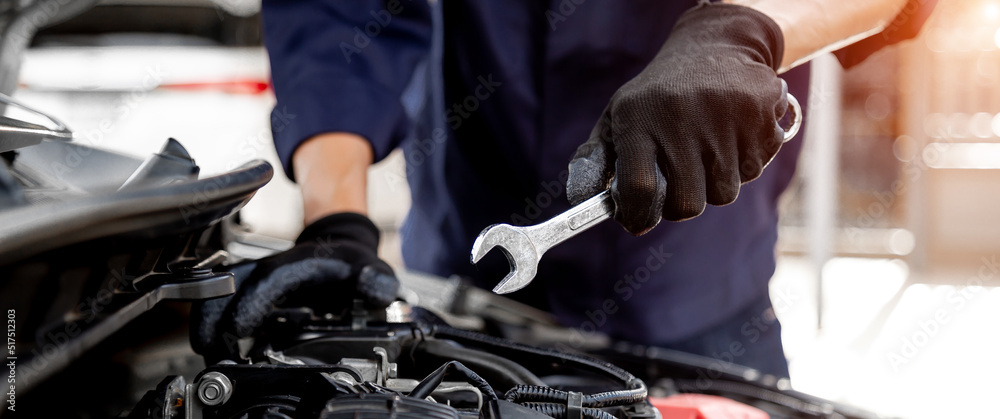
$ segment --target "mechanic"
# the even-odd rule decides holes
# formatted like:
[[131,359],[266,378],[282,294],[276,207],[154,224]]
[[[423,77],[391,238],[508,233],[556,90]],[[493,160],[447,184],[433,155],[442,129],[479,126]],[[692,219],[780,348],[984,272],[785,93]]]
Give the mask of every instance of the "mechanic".
[[294,248],[260,264],[246,288],[302,292],[324,278],[342,278],[377,307],[396,296],[392,269],[376,257],[378,230],[367,217],[366,169],[398,147],[403,147],[413,204],[402,231],[404,260],[407,268],[446,276],[458,273],[489,289],[509,271],[502,255],[473,267],[468,260],[473,241],[482,228],[495,223],[536,224],[609,187],[616,203],[615,223],[604,223],[549,251],[541,261],[535,282],[512,296],[554,313],[564,325],[608,333],[615,338],[690,352],[749,366],[780,377],[789,376],[767,283],[774,270],[778,197],[791,180],[802,140],[781,145],[788,90],[805,103],[809,76],[804,66],[788,72],[819,53],[864,41],[839,55],[844,64],[856,63],[882,46],[914,36],[934,1],[876,0],[735,0],[730,4],[687,1],[538,0],[495,2],[396,0],[380,1],[264,0],[262,18],[277,103],[274,112],[291,122],[272,131],[286,174],[301,186],[307,225]]

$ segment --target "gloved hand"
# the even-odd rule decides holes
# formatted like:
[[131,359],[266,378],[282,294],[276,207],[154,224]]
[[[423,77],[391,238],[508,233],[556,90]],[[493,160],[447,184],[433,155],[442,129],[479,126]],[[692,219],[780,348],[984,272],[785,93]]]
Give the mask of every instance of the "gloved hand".
[[715,205],[730,204],[736,199],[741,184],[757,178],[779,149],[784,133],[778,122],[787,110],[787,85],[775,75],[783,56],[783,36],[777,24],[767,16],[750,8],[736,5],[703,3],[682,15],[661,50],[642,72],[616,92],[586,142],[578,148],[569,166],[567,193],[571,203],[576,204],[610,187],[617,208],[615,218],[630,233],[640,236],[651,229],[662,219],[681,220],[701,215],[706,202]]
[[361,299],[372,309],[384,308],[394,300],[398,292],[399,284],[390,267],[376,256],[380,233],[377,228],[366,216],[354,213],[341,213],[324,217],[307,226],[298,237],[292,249],[252,263],[233,266],[229,270],[236,274],[237,292],[230,297],[208,301],[196,306],[192,316],[193,322],[192,345],[196,351],[213,360],[232,359],[238,354],[237,341],[246,337],[252,337],[276,305],[287,307],[312,307],[322,313],[328,312],[335,313],[351,308],[354,299]]

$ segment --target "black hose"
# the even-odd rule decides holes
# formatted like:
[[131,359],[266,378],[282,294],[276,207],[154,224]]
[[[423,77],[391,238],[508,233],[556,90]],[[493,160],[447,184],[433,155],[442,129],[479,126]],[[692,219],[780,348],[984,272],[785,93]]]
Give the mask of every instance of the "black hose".
[[[503,339],[445,326],[439,326],[434,329],[433,334],[437,337],[445,337],[453,339],[470,341],[496,348],[496,347],[523,352],[550,358],[556,362],[569,362],[591,369],[596,369],[621,381],[624,385],[625,389],[584,396],[584,407],[603,407],[639,403],[647,398],[647,389],[644,382],[626,371],[612,364],[585,356],[523,345]],[[505,397],[511,402],[535,402],[566,403],[569,393],[542,386],[529,386],[519,385],[508,391]]]
[[[567,416],[567,407],[564,405],[549,403],[523,403],[524,406],[535,411],[554,418],[557,419],[565,419]],[[602,410],[594,408],[586,408],[586,407],[581,410],[583,418],[592,419],[616,419],[614,416]]]
[[505,387],[497,388],[511,388],[518,385],[526,385],[545,386],[544,382],[524,366],[509,359],[482,351],[470,349],[459,346],[455,342],[433,339],[426,339],[418,345],[417,349],[429,355],[449,360],[455,360],[461,362],[468,367],[473,368],[490,378],[500,380]]
[[474,342],[492,347],[507,349],[549,358],[559,363],[568,361],[587,368],[596,369],[620,381],[626,385],[637,378],[619,367],[610,363],[586,356],[551,349],[532,347],[507,340],[474,332],[454,328],[447,326],[435,326],[431,333],[434,337],[443,337],[458,340],[464,340]]
[[441,383],[446,375],[450,373],[456,373],[463,377],[467,382],[478,388],[487,401],[481,412],[481,416],[488,418],[500,418],[498,399],[497,395],[487,381],[458,361],[451,361],[446,363],[434,371],[417,384],[409,394],[410,397],[424,399],[430,395]]

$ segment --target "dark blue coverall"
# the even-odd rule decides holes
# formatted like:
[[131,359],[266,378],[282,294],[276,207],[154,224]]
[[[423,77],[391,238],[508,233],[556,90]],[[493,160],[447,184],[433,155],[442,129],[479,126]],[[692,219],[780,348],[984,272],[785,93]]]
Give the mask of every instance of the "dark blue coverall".
[[[263,9],[264,39],[270,55],[278,114],[291,122],[274,131],[275,145],[290,178],[292,153],[301,142],[316,134],[341,131],[359,134],[370,141],[377,162],[398,146],[404,150],[413,204],[402,231],[404,260],[408,268],[446,276],[456,274],[468,276],[489,289],[509,270],[499,251],[475,267],[468,262],[473,240],[482,229],[493,223],[535,224],[566,210],[565,183],[569,158],[587,137],[613,92],[643,69],[665,41],[677,17],[696,1],[560,0],[462,1],[440,0],[431,5],[421,0],[264,0]],[[768,280],[774,272],[778,198],[792,179],[802,142],[800,138],[785,144],[761,177],[743,186],[735,203],[721,207],[708,206],[701,216],[685,222],[663,222],[643,237],[632,237],[614,222],[606,222],[547,252],[533,284],[512,296],[553,312],[566,326],[606,332],[615,338],[687,351],[788,376],[777,324],[768,295]],[[808,70],[803,66],[784,75],[790,91],[804,105],[807,101]],[[401,181],[389,178],[369,182]]]

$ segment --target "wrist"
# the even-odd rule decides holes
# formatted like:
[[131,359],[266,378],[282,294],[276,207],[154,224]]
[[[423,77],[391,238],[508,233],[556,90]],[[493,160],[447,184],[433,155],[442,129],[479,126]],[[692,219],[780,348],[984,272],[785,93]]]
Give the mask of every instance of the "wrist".
[[373,152],[371,146],[363,137],[350,133],[326,133],[312,137],[301,144],[293,155],[293,170],[302,193],[305,225],[308,225],[327,215],[346,212],[367,214],[367,170],[373,159]]
[[723,0],[730,3],[740,4],[757,10],[768,16],[778,23],[787,42],[779,71],[784,71],[804,62],[820,53],[837,49],[879,32],[892,21],[903,8],[907,0],[831,0],[796,2],[790,2],[782,0]]

